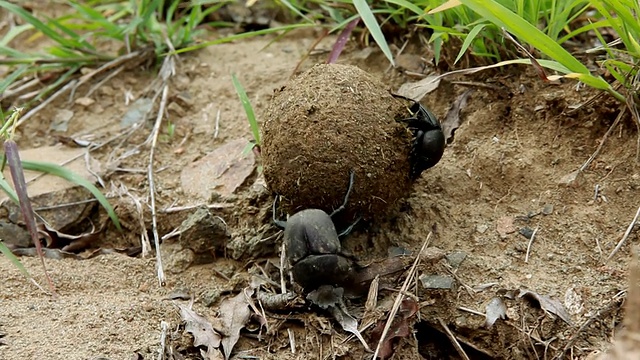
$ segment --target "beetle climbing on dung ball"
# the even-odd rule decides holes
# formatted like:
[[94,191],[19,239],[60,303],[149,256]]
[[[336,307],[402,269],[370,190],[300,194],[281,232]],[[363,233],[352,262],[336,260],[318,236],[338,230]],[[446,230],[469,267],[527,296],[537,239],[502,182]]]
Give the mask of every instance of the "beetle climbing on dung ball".
[[[386,220],[411,193],[413,184],[424,171],[436,165],[442,157],[445,145],[445,138],[440,124],[435,116],[418,102],[389,92],[384,85],[356,66],[322,64],[313,67],[275,92],[267,107],[263,129],[262,145],[263,171],[268,188],[276,197],[273,204],[273,223],[284,230],[285,248],[294,279],[307,293],[321,285],[346,286],[361,282],[367,275],[354,258],[343,253],[340,239],[347,235],[359,219],[369,223]],[[276,203],[291,215],[286,221],[277,220]],[[349,185],[345,186],[345,174],[349,174]],[[336,228],[347,228],[339,234]]]
[[[313,290],[321,285],[345,286],[355,281],[356,268],[352,259],[342,253],[340,238],[348,235],[358,221],[357,220],[343,231],[338,233],[332,218],[347,206],[354,181],[354,173],[350,171],[349,184],[342,205],[329,214],[319,209],[305,209],[293,215],[284,221],[276,219],[276,206],[278,199],[277,195],[273,205],[273,223],[284,231],[284,240],[287,257],[292,268],[292,274],[295,281],[306,290]],[[319,273],[323,273],[322,277],[317,277]]]

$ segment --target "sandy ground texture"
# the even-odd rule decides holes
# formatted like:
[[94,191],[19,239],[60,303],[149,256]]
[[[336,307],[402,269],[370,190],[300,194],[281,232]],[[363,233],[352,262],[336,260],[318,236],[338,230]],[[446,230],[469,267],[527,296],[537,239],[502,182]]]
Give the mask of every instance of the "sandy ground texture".
[[[523,67],[501,72],[445,79],[424,101],[441,120],[462,92],[473,90],[461,114],[463,122],[438,165],[422,174],[407,202],[390,220],[355,230],[343,245],[364,263],[386,258],[393,252],[406,252],[411,262],[428,238],[428,248],[407,291],[409,295],[392,328],[399,336],[387,342],[395,359],[459,359],[461,348],[471,359],[583,359],[605,350],[619,331],[632,245],[639,240],[633,230],[620,249],[609,258],[636,214],[640,175],[636,161],[637,133],[635,125],[626,119],[616,124],[595,159],[579,175],[575,173],[596,150],[617,116],[617,104],[605,97],[579,108],[595,94],[572,83],[545,85]],[[57,288],[57,299],[31,285],[5,257],[0,257],[0,359],[157,359],[164,338],[166,359],[220,358],[223,354],[194,348],[192,335],[184,330],[180,309],[194,299],[193,310],[216,324],[229,318],[228,305],[243,291],[279,292],[280,232],[270,224],[272,196],[266,190],[253,154],[233,158],[253,137],[229,75],[235,73],[246,89],[258,115],[262,113],[273,90],[284,85],[315,38],[312,32],[294,37],[255,39],[212,47],[180,58],[169,87],[167,114],[174,131],[163,124],[155,156],[155,182],[160,237],[168,234],[196,211],[191,205],[210,203],[208,226],[217,234],[207,241],[173,237],[161,245],[167,284],[159,286],[152,251],[145,257],[120,253],[87,255],[89,250],[79,252],[84,259],[69,257],[45,261]],[[117,140],[92,152],[126,231],[119,233],[110,224],[84,248],[89,249],[132,249],[140,245],[141,234],[152,235],[146,174],[150,148],[144,144],[154,121],[127,135],[120,122],[146,96],[145,89],[153,80],[153,71],[135,70],[113,78],[80,103],[56,102],[25,123],[17,139],[22,149],[57,145],[62,137],[102,142],[118,135]],[[243,319],[232,359],[369,359],[362,343],[348,333],[327,313],[304,305],[294,310],[272,310]],[[346,306],[360,324],[373,319],[362,333],[365,341],[375,350],[378,330],[406,277],[405,271],[382,281],[373,308],[362,299],[347,299]],[[393,89],[415,79],[389,67],[378,50],[349,48],[339,62],[360,66]],[[421,71],[426,53],[419,47],[407,47],[400,60],[406,70]],[[47,286],[37,257],[20,258],[39,283]],[[218,185],[212,198],[189,172],[198,170]],[[317,52],[302,64],[301,70],[325,60],[327,53]],[[52,122],[69,114],[67,131],[51,130]],[[502,314],[507,316],[487,328],[484,314]],[[108,223],[103,212],[90,212],[96,224]],[[332,39],[326,39],[316,49],[329,50]],[[444,281],[442,288],[435,290],[433,282]],[[93,84],[79,90],[80,99]]]

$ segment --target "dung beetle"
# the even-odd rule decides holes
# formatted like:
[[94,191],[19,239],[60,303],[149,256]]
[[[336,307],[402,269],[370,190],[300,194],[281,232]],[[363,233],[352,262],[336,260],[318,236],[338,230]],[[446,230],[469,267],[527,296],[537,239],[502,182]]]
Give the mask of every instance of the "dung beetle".
[[273,205],[273,220],[276,226],[284,230],[284,240],[288,260],[292,268],[293,279],[306,291],[311,291],[322,285],[344,286],[353,282],[356,275],[356,266],[354,261],[342,253],[340,238],[348,234],[359,220],[357,220],[342,232],[338,233],[332,218],[346,207],[354,182],[354,171],[350,173],[349,185],[342,205],[330,214],[320,209],[306,209],[296,213],[284,221],[276,219],[276,206],[279,196],[275,198]]
[[414,103],[409,107],[410,117],[402,120],[413,133],[413,140],[410,155],[410,162],[411,166],[410,175],[413,180],[417,179],[423,171],[432,167],[438,163],[442,157],[445,146],[445,138],[440,124],[435,115],[420,103],[412,99],[396,94],[391,95]]

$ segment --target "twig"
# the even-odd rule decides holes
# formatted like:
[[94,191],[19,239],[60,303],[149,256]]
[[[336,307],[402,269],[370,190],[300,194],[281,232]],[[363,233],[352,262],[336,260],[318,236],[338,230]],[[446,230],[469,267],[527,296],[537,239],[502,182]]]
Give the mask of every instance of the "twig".
[[607,139],[613,131],[622,118],[625,112],[626,112],[626,108],[622,108],[618,115],[610,127],[604,135],[600,143],[595,151],[579,169],[578,172],[583,172],[599,154],[603,146]]
[[199,204],[184,206],[174,206],[159,210],[160,213],[172,213],[184,211],[188,211],[193,209],[206,206],[209,209],[221,209],[233,207],[233,204],[227,203],[214,203],[210,204]]
[[172,232],[167,233],[161,237],[161,240],[165,240],[178,236],[182,233],[180,229],[180,227],[178,227],[171,231]]
[[464,86],[486,88],[486,89],[495,90],[499,92],[506,92],[507,90],[496,85],[492,84],[488,84],[479,82],[469,81],[451,81],[451,84]]
[[291,332],[291,328],[287,328],[287,329],[290,345],[292,355],[296,353],[296,345],[295,336],[293,332],[292,330]]
[[568,350],[573,347],[573,346],[578,339],[582,332],[590,326],[594,321],[610,311],[611,311],[618,302],[622,297],[626,296],[627,291],[620,291],[613,297],[605,307],[599,310],[593,315],[589,319],[585,320],[572,336],[569,339],[561,350],[554,355],[553,360],[558,360],[562,359]]
[[46,107],[57,98],[71,89],[77,82],[77,80],[73,80],[60,89],[50,96],[40,104],[29,111],[22,117],[18,121],[15,126],[19,127],[26,121],[37,113],[41,110]]
[[217,111],[215,123],[214,138],[217,138],[219,133],[219,125],[221,116],[221,112],[219,108]]
[[3,100],[7,98],[11,97],[20,93],[23,91],[38,85],[42,83],[39,78],[36,77],[30,80],[24,78],[29,81],[23,81],[19,85],[17,81],[15,88],[11,88],[11,86],[4,91],[4,93],[0,94],[0,100]]
[[143,61],[148,52],[144,49],[142,50],[136,51],[119,57],[115,59],[104,64],[98,68],[82,76],[73,87],[73,91],[75,94],[76,89],[90,80],[95,76],[101,73],[124,64],[131,60],[136,59]]
[[161,321],[161,330],[160,343],[160,347],[158,356],[158,360],[162,360],[165,359],[166,347],[166,341],[169,324],[165,321],[163,321],[165,320]]
[[486,317],[486,314],[483,313],[470,308],[462,307],[463,306],[458,306],[457,309],[463,311],[476,315],[484,317]]
[[454,347],[460,356],[465,360],[470,360],[470,359],[454,335],[443,320],[441,320],[443,319],[438,317],[438,320],[440,324],[443,328],[447,336],[451,341]]
[[35,212],[50,210],[63,208],[86,204],[96,202],[99,200],[92,198],[90,199],[89,199],[73,202],[56,204],[54,205],[39,207],[35,207],[34,210]]
[[[91,87],[89,91],[85,94],[85,97],[89,97],[99,88],[111,79],[119,74],[125,69],[125,68],[124,64],[118,68],[110,73],[101,80],[98,83]],[[71,98],[70,101],[72,100]]]
[[532,233],[527,246],[527,249],[524,262],[527,263],[528,263],[531,247],[534,240],[535,236],[539,229],[539,225],[534,229],[533,233]]
[[638,132],[637,137],[636,158],[636,162],[640,162],[640,114],[638,110],[638,107],[633,96],[630,90],[627,95],[627,107],[629,110],[633,119],[634,119]]
[[131,198],[136,208],[138,214],[138,218],[140,229],[141,237],[142,257],[146,258],[151,248],[149,237],[146,228],[144,220],[144,215],[142,205],[139,199],[133,195],[125,185],[121,183],[121,189],[123,189],[123,192]]
[[167,283],[163,269],[160,248],[160,241],[157,224],[157,217],[155,201],[155,188],[153,172],[154,155],[160,128],[160,124],[162,120],[168,96],[168,84],[164,84],[162,91],[162,97],[155,124],[151,135],[152,139],[150,152],[150,156],[148,168],[148,175],[152,221],[152,228],[153,232],[157,263],[157,274],[160,285],[163,286]]
[[398,311],[404,297],[403,293],[407,291],[415,276],[420,259],[424,251],[428,245],[432,236],[432,232],[429,232],[420,250],[416,256],[416,258],[412,266],[409,271],[401,289],[400,292],[396,298],[393,305],[388,317],[384,328],[381,336],[378,342],[376,349],[374,353],[373,359],[376,359],[390,329],[393,320]]
[[632,221],[629,225],[622,238],[608,257],[605,262],[606,263],[607,262],[617,253],[624,243],[629,236],[640,216],[640,207],[639,207]]
[[281,246],[280,263],[280,283],[281,293],[284,294],[287,292],[286,285],[285,276],[284,271],[286,263],[286,256],[285,241],[283,241]]

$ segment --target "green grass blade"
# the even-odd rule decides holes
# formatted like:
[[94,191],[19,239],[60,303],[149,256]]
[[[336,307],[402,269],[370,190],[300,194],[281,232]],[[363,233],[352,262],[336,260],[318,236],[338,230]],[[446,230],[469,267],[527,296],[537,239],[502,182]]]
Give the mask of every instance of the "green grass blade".
[[259,127],[251,104],[249,99],[242,85],[234,74],[231,74],[232,78],[233,85],[237,93],[245,111],[252,133],[255,141],[255,145],[259,146],[261,144],[260,133]]
[[478,34],[487,24],[481,24],[477,25],[467,34],[460,51],[453,64],[457,63],[464,54]]
[[17,25],[10,28],[4,36],[0,40],[0,46],[8,46],[8,44],[18,36],[24,32],[28,30],[33,29],[33,26],[30,24],[25,24],[21,25]]
[[30,66],[26,65],[21,65],[8,76],[1,80],[0,83],[0,94],[3,94],[8,87],[15,81],[19,78],[20,78],[26,73]]
[[410,10],[419,16],[423,16],[426,14],[424,10],[418,6],[413,2],[410,2],[406,0],[385,0],[386,3],[392,4],[396,5],[399,9],[406,9]]
[[578,35],[592,30],[597,31],[597,29],[607,27],[611,25],[608,19],[602,20],[585,25],[574,30],[556,41],[561,44],[574,37]]
[[318,25],[313,23],[301,23],[299,24],[295,24],[260,30],[249,32],[240,33],[214,40],[183,48],[167,54],[162,54],[165,56],[170,54],[172,55],[199,50],[211,46],[235,41],[237,40],[275,33],[281,31],[288,31],[303,28],[318,27]]
[[353,3],[358,13],[361,17],[366,27],[367,27],[373,38],[389,61],[395,68],[395,62],[393,56],[382,31],[373,13],[366,0],[353,0]]
[[628,80],[626,76],[621,73],[620,72],[616,66],[615,66],[610,62],[605,61],[603,64],[615,79],[626,87],[628,87]]
[[589,73],[588,68],[574,57],[559,44],[541,31],[536,27],[498,3],[497,1],[473,0],[459,0],[464,4],[483,17],[500,27],[502,27],[520,39],[530,44],[547,56],[561,63],[573,72],[585,74]]
[[31,279],[30,275],[24,266],[20,261],[8,248],[0,238],[0,253],[1,253],[9,259],[12,263],[27,279]]
[[46,36],[56,42],[64,46],[71,48],[75,47],[77,44],[63,37],[48,26],[25,10],[21,7],[6,1],[0,1],[0,7],[4,8],[9,11],[19,16],[29,23],[37,30],[41,32]]
[[287,0],[281,0],[279,1],[283,4],[290,10],[298,16],[302,18],[306,21],[313,24],[313,20],[305,15],[296,7],[289,1]]
[[67,180],[83,187],[92,193],[92,194],[105,209],[114,224],[118,230],[122,230],[119,220],[113,208],[107,199],[93,183],[61,166],[55,164],[33,161],[22,161],[22,165],[25,170],[29,170],[47,173]]
[[75,9],[86,19],[98,24],[102,27],[105,32],[112,34],[117,34],[122,32],[121,28],[113,22],[103,16],[100,12],[89,6],[83,5],[75,2],[71,2],[70,5]]
[[[17,195],[15,191],[11,186],[6,180],[2,174],[0,172],[0,188],[14,203],[19,204],[19,200]],[[6,161],[6,157],[2,156],[3,161]]]

